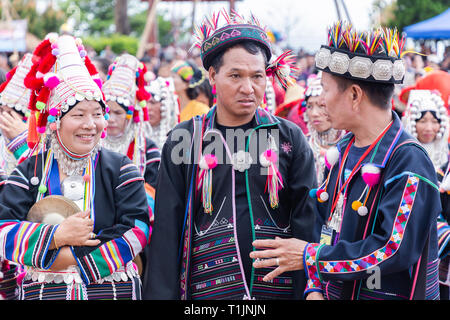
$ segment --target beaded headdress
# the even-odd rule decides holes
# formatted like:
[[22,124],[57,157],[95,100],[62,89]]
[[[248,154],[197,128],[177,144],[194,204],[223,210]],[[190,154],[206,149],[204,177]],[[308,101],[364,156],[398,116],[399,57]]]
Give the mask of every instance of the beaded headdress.
[[127,119],[133,118],[134,122],[140,122],[140,111],[142,111],[142,117],[144,121],[149,121],[147,103],[151,96],[149,92],[145,88],[146,83],[150,80],[150,73],[148,73],[145,64],[141,63],[137,58],[129,54],[123,54],[117,58],[109,67],[108,72],[107,79],[103,85],[103,91],[106,101],[115,101],[124,108],[127,113]]
[[444,103],[439,93],[440,92],[429,90],[412,90],[410,94],[403,118],[405,127],[405,129],[413,135],[417,137],[416,126],[416,121],[422,118],[424,112],[431,111],[440,122],[440,129],[436,138],[441,139],[448,130],[448,113]]
[[413,135],[414,137],[418,137],[416,126],[418,120],[420,120],[427,111],[431,112],[434,116],[439,121],[440,127],[435,139],[431,143],[423,144],[436,168],[439,169],[448,161],[448,155],[449,149],[448,145],[449,129],[449,122],[448,112],[443,100],[439,92],[431,90],[412,90],[410,93],[407,105],[402,120],[406,131]]
[[70,35],[49,34],[36,48],[33,54],[34,63],[24,80],[24,85],[32,90],[28,107],[31,112],[29,124],[28,143],[31,149],[39,142],[40,138],[46,131],[47,127],[52,131],[57,130],[59,119],[74,107],[81,100],[97,100],[101,106],[107,112],[104,96],[101,90],[102,82],[95,67],[88,57],[81,40]]
[[31,90],[24,85],[24,80],[30,69],[33,63],[32,59],[33,55],[27,52],[19,62],[18,65],[11,70],[6,75],[6,80],[0,87],[0,105],[6,106],[20,113],[25,117],[29,114],[28,110],[28,106]]
[[[191,49],[195,47],[200,48],[203,67],[208,71],[212,61],[219,53],[236,44],[243,42],[251,41],[259,44],[263,49],[269,61],[272,57],[271,43],[267,34],[267,30],[253,14],[250,15],[250,19],[246,19],[234,11],[229,15],[225,8],[209,17],[205,17],[201,25],[194,28],[194,35],[195,41]],[[291,51],[286,51],[267,66],[266,71],[268,76],[272,77],[284,87],[286,87],[295,82],[293,75],[295,71],[295,57]],[[225,20],[225,26],[218,27],[221,19]]]
[[402,83],[405,75],[406,69],[404,62],[402,60],[403,49],[405,42],[405,36],[401,38],[397,30],[380,28],[365,32],[357,32],[351,24],[339,21],[329,28],[327,45],[322,45],[320,49],[316,54],[315,61],[316,66],[319,70],[350,79],[366,81],[379,83],[396,84]]
[[186,82],[188,82],[193,78],[194,74],[194,70],[193,68],[188,62],[184,61],[178,61],[172,66],[171,71],[177,74]]
[[161,150],[166,140],[168,132],[176,126],[179,122],[179,113],[180,113],[172,78],[157,77],[155,80],[151,81],[146,88],[151,94],[153,99],[158,102],[161,102],[160,113],[161,111],[161,122],[156,126],[152,127],[151,135],[149,136],[157,145]]

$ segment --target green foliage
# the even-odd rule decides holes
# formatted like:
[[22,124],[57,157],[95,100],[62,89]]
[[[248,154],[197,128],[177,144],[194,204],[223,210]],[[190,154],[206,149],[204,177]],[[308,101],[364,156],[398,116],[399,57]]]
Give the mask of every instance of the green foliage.
[[407,26],[433,17],[443,12],[450,7],[450,0],[397,0],[394,8],[393,13],[394,17],[388,21],[388,27],[397,27],[401,31]]
[[80,12],[78,30],[85,34],[99,36],[112,34],[114,31],[112,27],[114,24],[114,7],[115,1],[107,0],[98,0],[94,1],[86,0],[60,0],[58,2],[60,7],[66,12],[70,6],[77,6]]
[[42,14],[38,15],[36,8],[36,1],[30,0],[14,0],[10,2],[11,8],[11,15],[13,19],[26,19],[28,24],[28,32],[41,39],[50,32],[58,32],[60,27],[66,20],[66,16],[64,11],[49,5]]
[[109,36],[99,37],[87,37],[83,38],[83,45],[92,47],[99,55],[105,47],[109,45],[114,53],[119,54],[126,52],[134,56],[137,52],[139,41],[136,37],[128,36],[117,34],[113,34]]

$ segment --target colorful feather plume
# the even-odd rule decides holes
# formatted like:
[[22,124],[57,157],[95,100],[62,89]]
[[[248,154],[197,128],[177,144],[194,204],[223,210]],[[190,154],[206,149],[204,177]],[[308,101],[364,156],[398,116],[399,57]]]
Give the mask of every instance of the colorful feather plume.
[[343,48],[344,43],[347,50],[354,53],[362,48],[364,53],[370,56],[384,54],[391,57],[397,58],[401,58],[405,42],[405,36],[400,37],[398,30],[396,28],[392,29],[388,28],[379,28],[366,32],[358,33],[351,24],[345,21],[338,21],[328,29],[328,46],[336,48]]
[[266,72],[269,77],[273,76],[274,80],[276,80],[279,84],[281,86],[285,88],[294,84],[296,81],[293,76],[298,69],[295,65],[296,60],[296,56],[292,52],[290,49],[282,54],[277,58],[267,67]]

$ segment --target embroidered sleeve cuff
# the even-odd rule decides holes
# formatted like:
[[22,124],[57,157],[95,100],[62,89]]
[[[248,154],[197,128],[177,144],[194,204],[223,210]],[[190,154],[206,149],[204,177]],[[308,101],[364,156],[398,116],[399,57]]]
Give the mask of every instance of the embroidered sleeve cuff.
[[16,159],[19,159],[22,154],[28,149],[27,142],[27,131],[24,131],[24,132],[20,134],[9,142],[7,145],[8,150],[12,153],[13,153]]
[[100,276],[97,270],[95,263],[90,255],[90,254],[83,256],[79,257],[76,252],[77,248],[72,246],[70,248],[80,270],[80,275],[83,281],[86,285],[88,285],[97,281],[100,280]]
[[322,285],[320,280],[320,276],[319,272],[317,268],[317,264],[316,260],[318,257],[318,253],[323,245],[315,243],[308,243],[304,250],[303,259],[304,266],[307,279],[307,283],[306,288],[304,294],[305,296],[312,291],[316,291],[321,292],[322,290]]
[[[49,250],[50,245],[55,231],[57,226],[42,224],[32,224],[24,223],[23,227],[27,228],[27,230],[31,230],[32,228],[36,227],[35,231],[29,234],[28,243],[33,245],[28,247],[23,253],[22,261],[24,265],[30,265],[37,268],[46,269],[50,268],[51,265],[56,257],[57,253],[56,250]],[[18,260],[19,264],[21,259]]]

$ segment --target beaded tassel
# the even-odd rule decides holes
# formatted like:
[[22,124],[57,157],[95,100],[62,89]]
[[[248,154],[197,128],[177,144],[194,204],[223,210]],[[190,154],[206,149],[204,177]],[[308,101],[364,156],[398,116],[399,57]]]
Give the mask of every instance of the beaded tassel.
[[269,201],[272,209],[278,208],[279,202],[278,191],[283,188],[283,180],[281,175],[279,171],[276,166],[277,160],[277,155],[275,151],[271,149],[267,149],[265,152],[260,155],[260,162],[262,166],[268,168],[268,173],[266,183],[265,191],[269,191]]
[[212,170],[216,167],[218,162],[216,156],[212,154],[207,155],[203,156],[199,164],[200,169],[198,182],[197,186],[197,190],[202,188],[201,198],[203,205],[205,213],[211,214],[213,210],[212,201]]
[[212,196],[212,170],[206,170],[203,176],[202,191],[202,201],[205,213],[207,213],[211,214],[213,210],[212,201],[211,202]]
[[283,188],[283,184],[282,177],[280,173],[272,162],[271,165],[268,169],[268,174],[266,184],[266,191],[268,188],[269,194],[269,199],[272,210],[278,207],[279,203],[278,191]]

